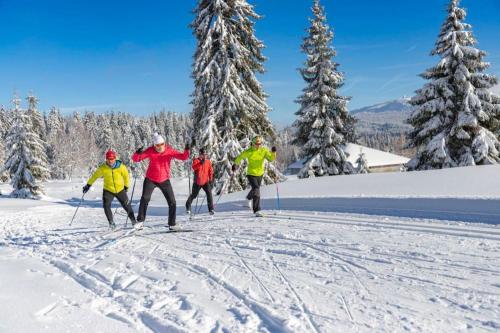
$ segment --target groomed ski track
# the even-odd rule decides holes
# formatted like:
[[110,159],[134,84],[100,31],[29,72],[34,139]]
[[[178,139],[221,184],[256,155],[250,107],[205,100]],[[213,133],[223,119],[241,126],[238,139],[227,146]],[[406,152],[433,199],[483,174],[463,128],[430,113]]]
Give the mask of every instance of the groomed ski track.
[[51,301],[40,310],[45,320],[61,318],[77,308],[88,309],[116,322],[122,331],[169,332],[411,332],[492,332],[500,330],[500,229],[496,225],[462,223],[400,217],[304,211],[266,211],[265,218],[255,218],[246,210],[221,212],[214,216],[198,215],[192,220],[179,216],[179,222],[194,232],[165,234],[166,216],[153,216],[146,222],[144,230],[132,233],[124,229],[108,233],[101,208],[84,207],[84,212],[70,228],[67,224],[74,207],[62,205],[34,206],[22,212],[7,211],[1,231],[4,246],[18,257],[36,259],[56,269],[60,278],[76,283],[92,300],[87,303]]

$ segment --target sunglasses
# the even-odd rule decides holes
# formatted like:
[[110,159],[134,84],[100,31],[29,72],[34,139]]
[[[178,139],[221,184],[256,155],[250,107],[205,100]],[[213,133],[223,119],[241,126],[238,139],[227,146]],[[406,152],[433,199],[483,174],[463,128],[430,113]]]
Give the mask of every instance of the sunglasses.
[[156,144],[153,146],[157,147],[161,147],[165,145],[165,143],[159,143],[161,144]]

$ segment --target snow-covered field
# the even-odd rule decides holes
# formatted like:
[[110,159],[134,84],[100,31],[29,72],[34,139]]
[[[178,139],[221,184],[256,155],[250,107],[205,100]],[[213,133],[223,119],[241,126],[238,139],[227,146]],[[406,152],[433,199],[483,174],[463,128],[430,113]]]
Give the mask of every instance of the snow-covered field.
[[[159,192],[155,192],[146,226],[142,232],[132,234],[127,230],[108,232],[100,202],[101,188],[99,182],[92,187],[72,226],[68,226],[81,194],[82,181],[47,183],[47,197],[39,201],[0,198],[0,332],[371,332],[500,332],[500,200],[499,167],[479,167],[427,172],[361,175],[289,181],[279,185],[281,213],[277,211],[276,186],[263,188],[266,218],[256,219],[241,205],[244,194],[238,193],[221,197],[215,218],[202,213],[190,222],[183,216],[188,180],[174,181],[178,205],[178,218],[183,227],[194,232],[165,234],[167,208]],[[126,220],[120,208],[116,221],[121,225]],[[5,194],[9,189],[6,185],[0,187]],[[137,184],[136,199],[142,187]]]

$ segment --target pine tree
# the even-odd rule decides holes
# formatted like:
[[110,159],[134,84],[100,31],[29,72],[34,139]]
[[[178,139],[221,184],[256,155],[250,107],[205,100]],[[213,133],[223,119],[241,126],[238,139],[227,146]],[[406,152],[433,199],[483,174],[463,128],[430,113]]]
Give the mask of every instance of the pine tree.
[[26,99],[28,103],[27,115],[31,122],[32,126],[32,130],[37,133],[41,140],[44,142],[46,134],[46,129],[44,120],[42,114],[38,110],[38,98],[31,93]]
[[300,70],[302,77],[307,85],[297,102],[302,106],[296,114],[298,118],[293,125],[297,128],[296,144],[303,147],[303,154],[307,162],[299,174],[301,178],[309,177],[311,169],[316,176],[346,174],[353,173],[353,167],[347,160],[347,154],[344,150],[344,146],[348,137],[355,138],[354,134],[347,131],[353,131],[353,117],[349,115],[347,108],[349,98],[338,95],[337,90],[343,85],[344,75],[337,70],[338,64],[332,61],[336,53],[331,44],[334,36],[327,22],[323,7],[320,6],[319,0],[315,0],[312,10],[315,18],[310,19],[311,25],[302,45],[302,51],[308,56],[304,68]]
[[0,106],[0,138],[4,139],[6,136],[10,127],[11,122],[10,119],[8,112],[5,110],[3,106]]
[[369,169],[365,154],[361,151],[360,152],[358,158],[356,161],[357,165],[357,173],[361,174],[365,174],[370,172]]
[[26,112],[19,107],[19,99],[14,99],[13,121],[6,142],[9,149],[8,156],[2,171],[8,171],[11,177],[11,183],[14,189],[11,196],[21,198],[31,198],[44,193],[42,186],[37,183],[37,180],[44,181],[48,177],[49,171],[45,166],[46,165],[44,148],[38,134],[33,131],[31,122]]
[[[4,164],[5,154],[5,150],[6,148],[4,144],[8,131],[10,127],[10,120],[9,116],[7,112],[3,107],[4,106],[0,106],[0,169],[2,168]],[[0,182],[4,182],[8,180],[8,173],[6,172],[2,172],[4,173],[0,173]]]
[[498,82],[497,77],[483,73],[490,66],[483,59],[487,53],[474,47],[477,43],[469,24],[465,23],[466,11],[459,7],[459,0],[451,0],[448,9],[448,14],[431,55],[441,57],[438,64],[424,72],[421,77],[430,81],[422,88],[418,90],[410,102],[415,108],[408,121],[413,127],[409,137],[409,147],[417,148],[417,154],[408,164],[409,170],[418,170],[500,163],[500,144],[497,137],[500,126],[500,98],[489,90]]
[[[192,102],[193,106],[192,116],[194,129],[192,136],[197,148],[204,148],[215,162],[215,179],[228,180],[231,163],[242,150],[242,141],[258,134],[271,140],[276,134],[266,114],[270,111],[266,101],[266,95],[255,74],[264,72],[263,62],[266,58],[261,54],[264,44],[255,37],[254,29],[255,21],[261,18],[246,0],[199,0],[194,12],[196,16],[191,25],[197,42],[192,75],[195,85]],[[227,187],[219,182],[218,191],[224,188],[232,191],[241,189],[246,183],[241,167],[239,173]]]
[[46,122],[46,128],[47,132],[46,141],[46,149],[47,159],[49,167],[51,179],[65,179],[64,175],[63,168],[59,165],[57,156],[58,152],[58,140],[59,136],[63,135],[64,123],[61,115],[56,107],[52,107],[47,117]]
[[109,116],[103,115],[99,115],[97,125],[97,145],[101,153],[104,154],[107,150],[112,149],[114,145],[113,138],[113,134],[111,128],[111,124]]

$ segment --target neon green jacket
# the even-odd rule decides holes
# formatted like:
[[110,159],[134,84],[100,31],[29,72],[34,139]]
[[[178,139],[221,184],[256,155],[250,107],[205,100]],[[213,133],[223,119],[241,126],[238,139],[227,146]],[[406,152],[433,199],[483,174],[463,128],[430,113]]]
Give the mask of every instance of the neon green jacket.
[[87,182],[87,184],[91,185],[99,178],[104,178],[104,190],[114,193],[118,193],[122,191],[125,187],[129,188],[129,175],[128,171],[126,167],[121,161],[117,160],[114,169],[105,163],[100,166],[91,177]]
[[271,152],[270,150],[264,147],[259,148],[251,147],[240,154],[235,160],[235,164],[238,166],[243,159],[248,159],[247,175],[254,176],[262,176],[264,173],[264,158],[271,162],[276,159],[276,154]]

